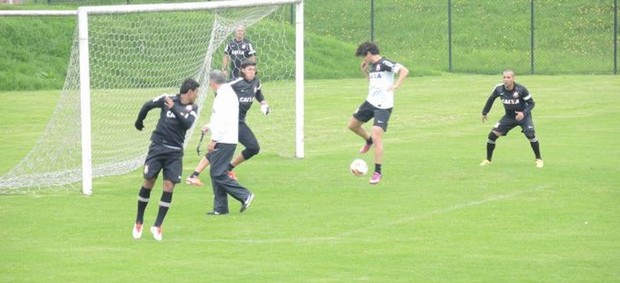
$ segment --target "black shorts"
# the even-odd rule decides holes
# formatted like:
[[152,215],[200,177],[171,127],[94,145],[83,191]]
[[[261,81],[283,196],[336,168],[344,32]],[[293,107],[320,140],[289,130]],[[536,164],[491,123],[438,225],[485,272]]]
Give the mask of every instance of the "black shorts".
[[374,117],[374,121],[373,126],[381,127],[385,131],[387,131],[388,122],[392,112],[393,108],[385,109],[381,109],[374,106],[368,102],[364,101],[353,114],[353,117],[359,121],[366,123],[372,118]]
[[533,125],[532,115],[528,114],[520,121],[518,121],[513,117],[505,115],[496,123],[492,130],[500,133],[505,136],[511,130],[518,125],[522,128],[522,132],[530,132],[535,135],[534,123]]
[[183,150],[181,149],[172,148],[159,144],[151,144],[144,165],[143,175],[145,179],[157,178],[161,170],[163,170],[163,179],[168,180],[176,184],[181,181],[182,170]]

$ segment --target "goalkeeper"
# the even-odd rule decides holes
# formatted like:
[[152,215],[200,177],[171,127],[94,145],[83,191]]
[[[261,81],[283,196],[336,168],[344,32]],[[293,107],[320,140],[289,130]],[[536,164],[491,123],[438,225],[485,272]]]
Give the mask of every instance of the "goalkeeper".
[[[236,166],[258,154],[260,150],[259,144],[253,132],[247,124],[245,120],[247,113],[253,104],[254,100],[259,101],[261,110],[264,115],[268,115],[270,111],[268,104],[264,97],[262,92],[260,80],[257,76],[256,62],[246,59],[241,63],[241,77],[234,80],[229,83],[237,95],[239,102],[239,127],[238,140],[245,148],[240,154],[235,157],[229,165],[229,169],[228,174],[231,179],[238,180],[233,170]],[[199,178],[199,174],[210,164],[205,155],[201,160],[191,175],[186,180],[187,184],[195,186],[202,186],[203,182]],[[203,134],[209,130],[206,124],[202,129]]]

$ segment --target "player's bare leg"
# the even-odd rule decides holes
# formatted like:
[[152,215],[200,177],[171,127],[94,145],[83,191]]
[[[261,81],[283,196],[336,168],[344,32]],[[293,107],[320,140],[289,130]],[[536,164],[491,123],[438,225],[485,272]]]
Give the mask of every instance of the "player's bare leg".
[[237,179],[236,175],[232,169],[234,168],[245,161],[246,160],[243,155],[243,154],[240,153],[234,158],[229,167],[230,167],[230,170],[228,172],[228,176],[232,179],[236,181]]
[[186,180],[186,184],[187,184],[195,186],[203,186],[203,182],[199,179],[199,175],[205,168],[209,166],[209,162],[205,155],[203,156],[199,163],[196,167],[194,171]]
[[366,143],[364,144],[360,150],[360,153],[366,153],[369,149],[373,142],[371,138],[371,135],[361,126],[365,123],[358,120],[354,117],[353,116],[349,122],[348,127],[348,128],[356,134],[364,139]]

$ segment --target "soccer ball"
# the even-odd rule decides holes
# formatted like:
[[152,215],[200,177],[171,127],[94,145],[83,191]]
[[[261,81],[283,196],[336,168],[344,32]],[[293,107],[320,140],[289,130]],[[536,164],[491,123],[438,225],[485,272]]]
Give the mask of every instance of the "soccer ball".
[[354,159],[350,165],[350,172],[354,175],[359,177],[365,175],[368,171],[368,166],[366,162],[362,159]]

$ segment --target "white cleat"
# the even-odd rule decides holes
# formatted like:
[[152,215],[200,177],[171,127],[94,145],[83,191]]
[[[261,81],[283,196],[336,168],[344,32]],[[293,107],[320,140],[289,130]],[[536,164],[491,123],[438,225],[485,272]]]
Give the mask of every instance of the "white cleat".
[[491,161],[487,159],[483,160],[480,164],[480,166],[487,166],[491,164]]
[[135,223],[133,227],[133,231],[132,232],[133,238],[137,240],[141,238],[142,237],[142,233],[143,229],[142,230],[142,225],[143,224]]
[[161,241],[163,239],[162,234],[162,228],[160,227],[152,226],[150,229],[151,233],[153,234],[153,238],[158,241]]
[[536,162],[536,167],[538,168],[542,168],[544,167],[544,163],[542,159],[536,159],[535,164]]

